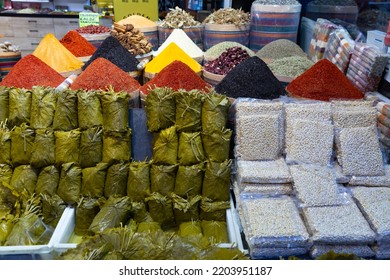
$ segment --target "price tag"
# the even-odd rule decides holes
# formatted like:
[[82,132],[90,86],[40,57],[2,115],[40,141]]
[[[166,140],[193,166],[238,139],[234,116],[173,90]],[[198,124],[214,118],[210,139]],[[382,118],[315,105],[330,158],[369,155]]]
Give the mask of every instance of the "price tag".
[[80,13],[79,14],[79,26],[81,27],[91,25],[99,25],[100,22],[98,13],[82,12]]

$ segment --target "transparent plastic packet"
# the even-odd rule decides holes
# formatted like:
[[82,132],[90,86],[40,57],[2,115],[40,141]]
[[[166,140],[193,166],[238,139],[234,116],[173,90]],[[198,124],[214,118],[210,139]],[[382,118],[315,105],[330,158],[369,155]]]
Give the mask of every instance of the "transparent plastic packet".
[[308,251],[308,248],[304,247],[286,248],[264,248],[250,247],[249,250],[251,258],[252,259],[256,260],[267,259],[278,259],[292,256],[296,257],[306,255]]
[[275,197],[261,197],[241,199],[242,211],[242,215],[244,218],[244,225],[247,241],[250,247],[263,248],[292,248],[303,247],[308,248],[312,245],[309,242],[309,235],[301,218],[298,210],[292,198],[286,195]]
[[363,258],[371,258],[375,256],[375,252],[367,245],[340,245],[324,244],[318,245],[320,244],[314,244],[310,250],[310,256],[314,259],[315,259],[331,251],[332,251],[338,254],[352,254],[358,257]]
[[378,187],[389,187],[390,185],[390,166],[389,164],[385,164],[384,168],[386,173],[382,176],[351,176],[348,182],[349,187],[350,186],[357,186]]

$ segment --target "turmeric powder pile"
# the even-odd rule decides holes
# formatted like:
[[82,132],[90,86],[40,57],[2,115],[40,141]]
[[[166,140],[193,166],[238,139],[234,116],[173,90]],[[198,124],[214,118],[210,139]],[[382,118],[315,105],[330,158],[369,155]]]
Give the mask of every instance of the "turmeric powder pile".
[[78,70],[82,67],[84,63],[75,56],[65,47],[61,43],[52,33],[48,33],[40,42],[36,49],[34,50],[33,55],[37,57],[58,72],[61,73]]

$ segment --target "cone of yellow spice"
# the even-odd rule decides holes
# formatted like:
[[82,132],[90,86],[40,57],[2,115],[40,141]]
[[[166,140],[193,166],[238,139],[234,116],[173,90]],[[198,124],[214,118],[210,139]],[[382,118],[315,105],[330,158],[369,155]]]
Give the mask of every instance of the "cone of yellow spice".
[[80,70],[84,63],[82,62],[75,56],[65,47],[61,43],[52,33],[48,33],[40,42],[36,49],[34,50],[33,55],[37,57],[43,61],[48,65],[58,72],[61,73],[76,71]]
[[192,58],[176,44],[172,41],[165,49],[149,62],[145,65],[145,75],[154,75],[160,72],[164,68],[174,61],[178,60],[184,63],[190,67],[193,71],[197,73],[201,73],[202,68],[200,64],[196,60]]

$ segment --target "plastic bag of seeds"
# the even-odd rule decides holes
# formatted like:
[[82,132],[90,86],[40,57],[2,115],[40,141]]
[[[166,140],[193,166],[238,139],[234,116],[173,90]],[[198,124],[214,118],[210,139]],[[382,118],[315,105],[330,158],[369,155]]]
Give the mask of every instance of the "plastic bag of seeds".
[[57,99],[56,108],[54,113],[53,124],[53,130],[69,131],[78,128],[78,102],[77,91],[72,90],[68,89],[64,91],[57,92]]
[[129,163],[129,169],[127,187],[127,195],[133,199],[131,200],[138,201],[144,201],[145,198],[150,196],[150,174],[151,162],[144,161],[140,162],[134,162]]
[[40,196],[42,212],[43,221],[48,225],[54,228],[56,227],[64,211],[67,206],[65,202],[56,194],[51,195],[51,194],[46,193],[42,193]]
[[95,233],[103,232],[104,230],[120,226],[121,223],[125,223],[129,218],[131,211],[131,200],[128,196],[120,197],[111,196],[103,205],[100,210],[94,218],[89,228],[89,230]]
[[5,121],[1,121],[0,124],[0,164],[10,164],[11,162],[11,132],[7,127],[7,122]]
[[227,243],[229,242],[229,238],[227,230],[227,223],[222,221],[211,221],[203,220],[201,221],[201,225],[202,231],[204,236],[208,238],[213,244],[218,243]]
[[201,194],[204,174],[205,166],[204,162],[196,165],[186,166],[179,166],[177,171],[174,190],[174,193],[182,197],[192,197]]
[[35,193],[35,191],[38,175],[38,171],[30,166],[31,165],[20,165],[14,169],[10,183],[11,187],[19,193],[21,193],[25,190],[31,195]]
[[32,89],[31,117],[31,127],[35,129],[47,128],[51,126],[53,122],[54,114],[56,109],[56,105],[57,93],[54,88],[45,87],[37,86]]
[[95,166],[82,169],[81,195],[94,198],[98,198],[102,197],[104,193],[106,174],[108,168],[108,164],[104,163],[100,163]]
[[223,128],[221,130],[209,131],[203,131],[201,137],[202,135],[202,141],[205,155],[208,160],[218,162],[222,162],[229,159],[230,148],[233,131],[229,129]]
[[36,129],[35,139],[33,145],[32,149],[32,153],[30,163],[34,168],[39,168],[51,165],[55,163],[55,136],[53,130],[50,128],[44,128],[40,129]]
[[105,131],[126,131],[128,127],[128,106],[129,98],[128,93],[123,91],[121,92],[114,92],[112,89],[106,92],[101,92],[99,93],[102,106],[103,120],[103,127]]
[[204,131],[209,131],[222,130],[226,126],[228,113],[231,104],[228,97],[224,95],[219,94],[214,91],[204,95],[204,101],[203,101],[201,117],[202,129]]
[[3,122],[7,120],[9,115],[9,90],[10,88],[4,86],[0,86],[0,122]]
[[176,113],[175,92],[170,88],[155,88],[150,90],[145,100],[145,110],[147,118],[147,127],[150,132],[156,132],[162,129],[167,128],[175,124],[176,117]]
[[154,163],[158,164],[173,165],[177,163],[178,153],[179,140],[178,136],[176,132],[176,126],[172,126],[154,134],[153,145],[153,159]]
[[80,149],[79,151],[80,143],[80,137],[81,133],[79,129],[75,129],[70,131],[54,131],[55,139],[55,164],[60,165],[65,163],[72,162],[79,163],[80,155]]
[[169,166],[152,164],[151,167],[150,174],[151,188],[151,192],[157,192],[161,194],[162,195],[169,195],[173,192],[175,185],[176,175],[178,167],[178,165],[171,165]]
[[101,205],[102,201],[96,198],[85,197],[81,197],[77,203],[77,206],[75,210],[75,226],[74,230],[75,234],[82,236],[90,234],[89,228],[93,220],[97,214],[100,210]]
[[200,219],[203,220],[225,221],[226,221],[226,209],[230,209],[230,201],[214,201],[208,198],[202,198],[200,205]]
[[103,142],[102,161],[111,164],[116,162],[125,161],[129,161],[131,153],[131,130],[130,128],[123,132],[104,132],[103,137]]
[[191,165],[199,163],[205,160],[205,156],[202,141],[201,132],[182,132],[179,134],[178,155],[178,160],[181,165]]
[[51,196],[57,193],[57,189],[59,184],[60,174],[60,172],[56,166],[52,165],[44,167],[40,171],[37,180],[35,191],[36,194],[46,194],[50,196]]
[[98,92],[94,91],[77,91],[78,103],[78,123],[80,129],[86,129],[92,127],[99,126],[103,126],[103,117],[102,108]]
[[177,130],[180,132],[184,131],[188,132],[199,131],[201,130],[201,116],[202,106],[204,95],[197,90],[193,90],[189,91],[179,90],[176,94],[175,100],[176,104],[176,122]]
[[80,166],[83,168],[95,166],[97,164],[102,161],[103,139],[103,129],[100,127],[92,127],[81,132],[80,143]]
[[175,221],[177,225],[181,224],[181,223],[199,219],[199,206],[201,198],[200,194],[192,197],[184,198],[172,193],[173,209],[174,213]]
[[227,160],[221,163],[211,161],[207,162],[203,181],[202,190],[202,196],[217,201],[225,201],[229,200],[230,188],[231,166],[232,162],[231,160]]
[[22,125],[14,128],[11,132],[11,156],[12,162],[15,166],[29,164],[31,157],[33,145],[35,138],[35,131],[31,127],[24,123]]
[[57,190],[57,194],[68,204],[74,205],[78,201],[81,191],[82,176],[82,172],[81,168],[71,161],[70,163],[66,163],[61,166],[59,185]]
[[114,195],[118,197],[127,195],[126,194],[128,177],[128,164],[125,162],[120,162],[110,166],[107,171],[105,182],[104,191],[104,196],[107,198]]
[[154,221],[159,223],[163,229],[173,227],[175,226],[175,218],[173,210],[173,204],[172,199],[159,193],[155,192],[149,197],[145,199],[148,205],[150,215]]
[[31,108],[32,96],[32,92],[29,90],[17,88],[10,88],[9,93],[9,115],[8,119],[11,127],[15,126],[19,126],[23,123],[30,124]]

